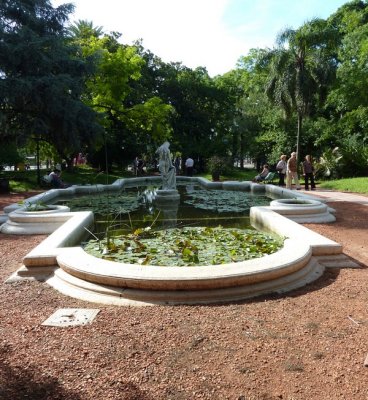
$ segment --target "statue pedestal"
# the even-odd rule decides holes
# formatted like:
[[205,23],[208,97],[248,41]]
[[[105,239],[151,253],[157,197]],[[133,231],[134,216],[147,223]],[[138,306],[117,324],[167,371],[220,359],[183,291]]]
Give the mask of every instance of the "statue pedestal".
[[159,189],[161,190],[157,190],[155,200],[156,203],[165,203],[178,202],[180,198],[180,196],[177,190],[175,189]]
[[155,200],[155,204],[156,208],[162,212],[163,217],[161,222],[163,228],[175,228],[177,225],[177,215],[180,199],[180,195],[176,189],[170,189],[166,190],[158,190],[156,194]]

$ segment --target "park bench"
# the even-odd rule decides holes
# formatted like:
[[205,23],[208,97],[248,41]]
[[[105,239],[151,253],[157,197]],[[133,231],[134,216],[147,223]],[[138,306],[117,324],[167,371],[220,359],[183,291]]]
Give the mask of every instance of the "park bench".
[[51,181],[51,177],[49,175],[45,175],[41,177],[41,187],[52,187]]
[[269,183],[267,184],[273,183],[273,182],[276,178],[279,175],[275,172],[269,172],[265,178],[263,180],[264,183]]

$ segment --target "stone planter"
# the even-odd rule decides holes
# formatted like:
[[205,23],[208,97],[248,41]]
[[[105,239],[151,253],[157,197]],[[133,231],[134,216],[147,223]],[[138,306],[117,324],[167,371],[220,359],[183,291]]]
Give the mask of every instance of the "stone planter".
[[211,173],[212,177],[212,181],[216,182],[219,181],[220,181],[220,172],[218,171],[214,171]]
[[46,210],[36,211],[29,211],[24,208],[17,209],[8,215],[8,219],[0,228],[0,232],[7,234],[16,234],[20,235],[29,234],[49,234],[53,232],[58,228],[69,218],[70,208],[66,206],[56,205],[48,205]]
[[279,199],[277,200],[273,200],[270,204],[270,208],[274,211],[296,222],[303,223],[328,223],[333,222],[336,220],[335,216],[331,213],[335,211],[325,204],[317,200],[303,199]]

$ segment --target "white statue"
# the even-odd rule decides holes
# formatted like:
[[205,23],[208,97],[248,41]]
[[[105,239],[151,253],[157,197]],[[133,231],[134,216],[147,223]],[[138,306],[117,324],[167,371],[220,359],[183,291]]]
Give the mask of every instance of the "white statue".
[[166,141],[155,151],[159,156],[159,170],[162,176],[163,181],[162,185],[162,189],[165,190],[176,189],[176,173],[175,168],[172,162],[171,154],[169,149],[170,143]]

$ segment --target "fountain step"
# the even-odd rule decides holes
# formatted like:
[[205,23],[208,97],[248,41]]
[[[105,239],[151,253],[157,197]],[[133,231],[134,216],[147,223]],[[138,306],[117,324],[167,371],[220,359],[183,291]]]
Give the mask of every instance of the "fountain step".
[[324,267],[313,257],[305,267],[293,273],[283,277],[254,284],[233,287],[208,290],[179,290],[175,291],[155,290],[145,290],[122,288],[88,282],[71,275],[61,269],[57,269],[52,277],[47,280],[48,284],[57,290],[66,295],[83,300],[97,303],[118,305],[125,306],[137,306],[158,305],[199,304],[222,303],[232,301],[238,301],[263,295],[270,294],[281,294],[304,286],[319,278],[324,273]]
[[344,254],[338,254],[340,255],[328,256],[318,256],[317,258],[319,263],[325,267],[328,268],[361,268],[361,265],[360,265],[350,258]]
[[35,267],[29,268],[23,265],[23,266],[10,276],[4,283],[12,283],[20,281],[29,280],[45,281],[53,275],[55,270],[59,267],[55,266],[41,267]]

